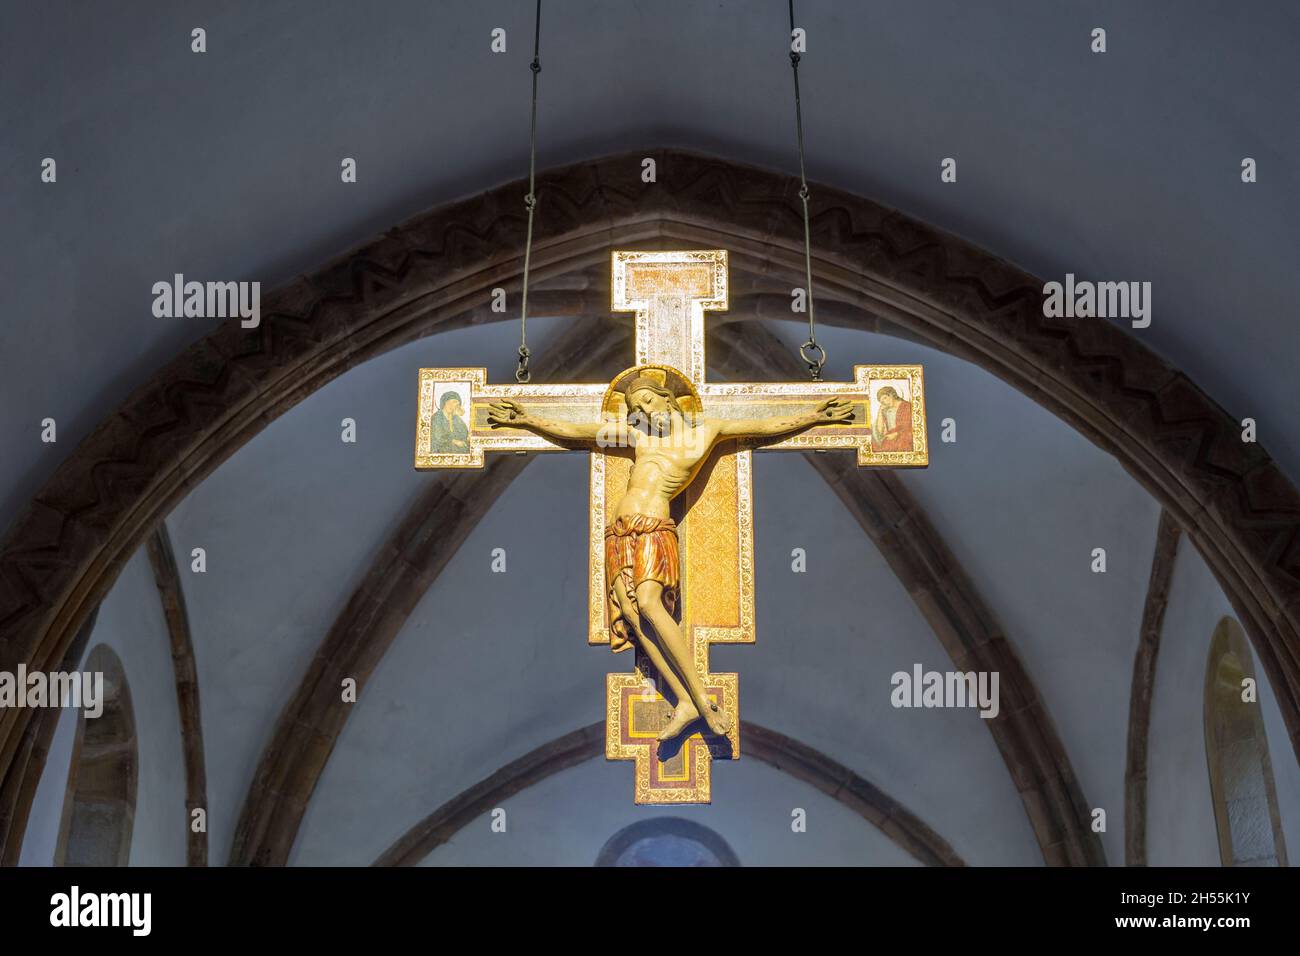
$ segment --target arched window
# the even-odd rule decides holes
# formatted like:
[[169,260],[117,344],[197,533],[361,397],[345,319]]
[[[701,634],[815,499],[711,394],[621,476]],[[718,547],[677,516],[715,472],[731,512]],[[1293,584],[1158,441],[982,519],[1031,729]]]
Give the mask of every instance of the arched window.
[[1205,740],[1222,864],[1226,866],[1286,866],[1287,860],[1265,730],[1256,693],[1246,694],[1247,678],[1253,686],[1255,677],[1250,650],[1239,624],[1226,616],[1217,626],[1212,639],[1205,685]]
[[55,865],[82,866],[123,866],[128,865],[136,800],[138,763],[136,731],[130,692],[120,660],[107,645],[100,644],[88,654],[83,670],[103,674],[103,710],[99,717],[88,718],[83,710],[79,712],[77,731],[71,763],[60,832],[54,860]]
[[619,831],[607,841],[597,857],[595,866],[638,867],[711,867],[740,865],[736,854],[722,837],[710,828],[681,818],[659,817],[635,823]]

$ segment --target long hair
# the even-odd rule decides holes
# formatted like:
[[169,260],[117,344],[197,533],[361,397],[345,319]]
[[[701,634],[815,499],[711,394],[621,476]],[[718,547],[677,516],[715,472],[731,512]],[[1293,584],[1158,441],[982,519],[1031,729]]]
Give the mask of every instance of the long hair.
[[648,432],[651,425],[648,416],[639,409],[633,407],[631,397],[634,392],[642,389],[647,390],[666,399],[671,410],[681,416],[683,420],[693,424],[694,416],[688,416],[682,408],[675,393],[648,376],[638,376],[628,383],[623,390],[627,407],[627,419],[635,428],[641,428],[643,424]]

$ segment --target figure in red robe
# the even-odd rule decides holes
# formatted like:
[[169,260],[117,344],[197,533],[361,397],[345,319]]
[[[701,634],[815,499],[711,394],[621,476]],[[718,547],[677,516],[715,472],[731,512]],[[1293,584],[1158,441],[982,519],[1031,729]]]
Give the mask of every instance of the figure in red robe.
[[882,452],[899,451],[912,451],[914,447],[912,424],[912,408],[910,403],[903,401],[894,387],[886,385],[877,392],[879,410],[873,425],[873,450]]

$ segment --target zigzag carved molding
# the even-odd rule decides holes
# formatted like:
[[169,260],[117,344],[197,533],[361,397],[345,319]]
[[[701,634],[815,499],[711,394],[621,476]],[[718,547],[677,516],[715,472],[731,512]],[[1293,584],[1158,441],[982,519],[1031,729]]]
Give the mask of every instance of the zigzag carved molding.
[[[516,284],[522,265],[524,187],[518,181],[417,217],[266,297],[261,326],[247,331],[232,321],[186,350],[137,390],[70,455],[8,531],[0,551],[0,667],[52,668],[62,658],[82,622],[111,586],[123,564],[179,499],[271,420],[353,365],[440,328],[463,324],[487,287]],[[812,191],[813,244],[819,291],[869,310],[951,353],[973,360],[1049,408],[1119,460],[1168,509],[1200,550],[1229,595],[1278,696],[1294,747],[1300,754],[1300,495],[1260,446],[1240,443],[1237,423],[1183,375],[1168,366],[1127,331],[1098,319],[1053,320],[1041,316],[1041,281],[963,241],[861,197],[820,186]],[[793,178],[676,150],[657,152],[660,181],[651,187],[640,182],[640,152],[569,166],[542,174],[533,262],[539,280],[603,261],[615,226],[622,244],[696,238],[732,249],[733,260],[754,272],[798,275],[801,219]],[[0,848],[12,837],[22,761],[15,761],[31,711],[0,713]]]

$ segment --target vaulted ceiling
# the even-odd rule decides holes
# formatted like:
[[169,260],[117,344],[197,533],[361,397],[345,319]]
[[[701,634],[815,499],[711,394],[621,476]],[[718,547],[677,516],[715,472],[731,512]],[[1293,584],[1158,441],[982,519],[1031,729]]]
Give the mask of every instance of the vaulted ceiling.
[[[260,279],[268,288],[421,209],[518,177],[526,172],[531,1],[462,4],[393,0],[378,15],[352,3],[304,2],[268,5],[171,4],[148,13],[57,3],[7,13],[0,49],[11,89],[0,156],[14,178],[4,193],[0,251],[8,265],[3,329],[6,408],[0,427],[4,447],[25,447],[42,417],[58,419],[63,442],[75,442],[157,364],[207,329],[151,316],[149,286],[171,276]],[[1141,337],[1208,389],[1236,417],[1257,417],[1264,443],[1295,479],[1300,476],[1300,435],[1280,414],[1294,405],[1300,338],[1292,334],[1300,234],[1294,227],[1300,130],[1291,122],[1300,11],[1282,3],[1241,8],[1211,2],[1054,4],[1023,0],[988,9],[958,0],[848,4],[806,0],[797,5],[810,40],[802,68],[810,178],[871,196],[964,236],[1037,274],[1153,281],[1154,319]],[[791,172],[795,166],[784,2],[568,0],[544,5],[538,160],[543,167],[639,147],[686,146]],[[8,458],[0,475],[0,514],[8,519],[58,462],[59,449]],[[1244,155],[1260,161],[1260,182],[1248,187],[1238,177]],[[1108,29],[1108,53],[1090,54],[1087,34],[1096,25]],[[44,155],[61,162],[56,189],[38,181]],[[358,183],[342,185],[338,165],[345,155],[358,159]],[[209,53],[190,53],[190,29],[206,27]],[[958,183],[939,182],[939,161],[958,158]],[[508,29],[508,53],[489,53],[490,30]]]
[[[392,2],[379,15],[348,3],[212,9],[178,4],[144,15],[52,5],[18,30],[0,30],[0,60],[26,96],[9,100],[0,161],[29,175],[3,197],[0,249],[10,264],[0,363],[6,410],[0,440],[18,452],[0,461],[0,516],[7,523],[88,431],[156,368],[212,326],[151,316],[151,284],[172,277],[261,280],[266,290],[423,209],[515,179],[526,170],[530,1],[445,5]],[[1154,323],[1134,335],[1187,373],[1235,417],[1257,417],[1263,444],[1293,479],[1300,478],[1300,433],[1280,413],[1294,406],[1297,181],[1285,163],[1300,147],[1290,116],[1300,15],[1282,5],[1245,13],[1215,4],[1110,4],[1083,9],[1024,1],[992,11],[956,1],[850,5],[801,1],[810,47],[802,66],[810,178],[903,208],[1041,275],[1153,281]],[[248,788],[282,707],[361,576],[429,477],[409,470],[414,370],[423,365],[486,365],[492,381],[510,378],[516,330],[502,323],[442,333],[362,363],[274,421],[190,494],[167,520],[179,556],[204,546],[208,573],[183,577],[203,695],[213,862],[224,862]],[[568,455],[533,462],[474,529],[401,630],[340,737],[297,836],[294,863],[370,862],[422,816],[505,762],[599,717],[608,656],[583,644],[585,465]],[[1129,685],[1160,507],[1117,462],[1023,394],[977,367],[919,342],[849,329],[825,328],[830,378],[847,378],[854,362],[924,363],[932,420],[957,419],[958,441],[932,444],[933,467],[902,477],[1023,656],[1090,803],[1122,816]],[[739,670],[749,718],[814,746],[899,798],[973,863],[1037,863],[1040,849],[992,738],[968,712],[893,710],[884,691],[894,670],[947,666],[943,647],[894,574],[815,471],[799,458],[758,456],[759,645],[717,653],[718,667]],[[546,3],[538,164],[545,167],[619,151],[682,146],[784,171],[795,168],[784,3]],[[152,583],[133,563],[98,626],[120,643],[157,629],[121,608]],[[763,772],[721,769],[714,800],[723,805]],[[534,323],[539,358],[569,322],[560,315]],[[1111,862],[1123,859],[1123,833],[1115,826],[1101,840]],[[486,571],[494,547],[510,555],[505,583]],[[59,159],[58,186],[38,182],[39,158]],[[1088,53],[1091,27],[1107,28],[1109,53]],[[1240,183],[1241,157],[1259,160],[1260,183]],[[59,421],[57,445],[38,443],[43,417]],[[958,183],[940,183],[939,161],[958,158]],[[1089,573],[1090,551],[1108,549],[1108,574]],[[208,54],[189,52],[192,27],[208,30]],[[358,183],[339,182],[342,157],[358,159]],[[508,53],[489,53],[489,32],[507,28]],[[338,441],[343,417],[358,421],[358,444]],[[809,573],[790,572],[793,547],[808,550]],[[793,349],[800,328],[767,323]]]

